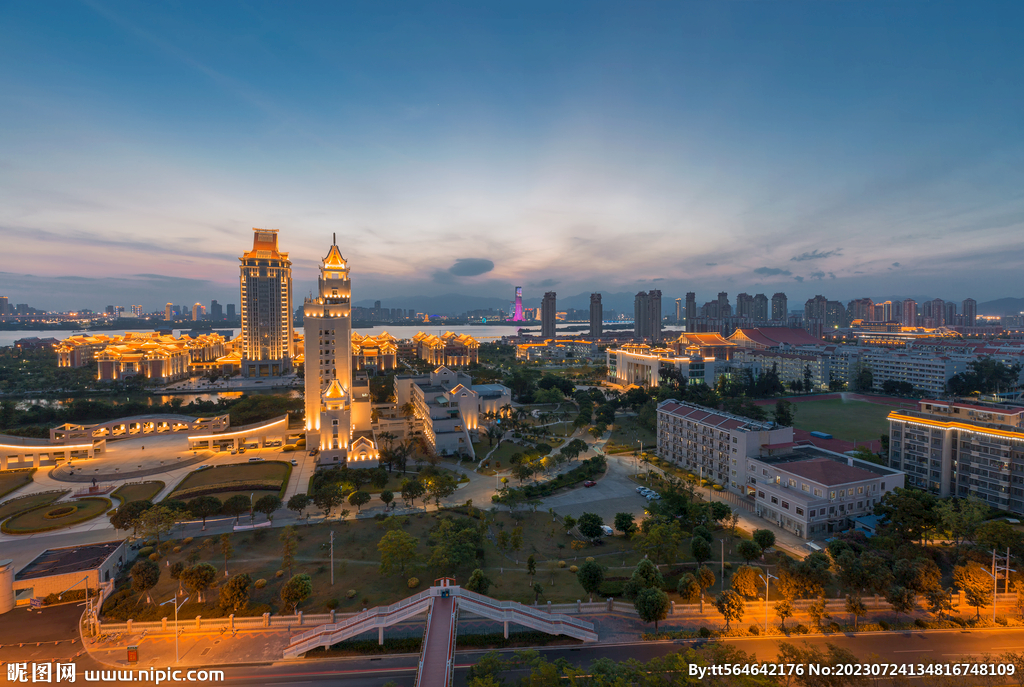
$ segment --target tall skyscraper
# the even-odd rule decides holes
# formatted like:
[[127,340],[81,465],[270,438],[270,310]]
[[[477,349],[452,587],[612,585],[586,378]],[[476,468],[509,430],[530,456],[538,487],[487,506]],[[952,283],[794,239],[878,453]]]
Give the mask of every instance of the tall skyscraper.
[[9,300],[7,296],[0,296],[0,317],[8,315],[10,311]]
[[738,294],[735,315],[742,318],[751,318],[753,310],[753,297],[745,292]]
[[752,300],[752,307],[751,318],[757,323],[764,323],[769,319],[768,300],[765,294],[759,293],[754,296]]
[[780,292],[773,295],[771,302],[771,320],[785,323],[788,318],[788,302],[786,294]]
[[227,318],[232,319],[236,317],[236,308],[235,304],[228,304],[227,307],[226,314]]
[[638,339],[649,339],[653,343],[660,342],[662,326],[661,299],[662,294],[660,290],[652,290],[646,293],[642,291],[636,294],[634,301],[634,337]]
[[600,293],[593,293],[590,297],[590,335],[595,338],[603,336],[603,314],[602,297]]
[[933,322],[933,326],[940,327],[945,324],[944,316],[945,314],[945,301],[940,298],[938,299],[933,299],[930,303],[930,311]]
[[545,293],[542,300],[541,313],[541,336],[547,339],[551,339],[555,338],[556,332],[556,292],[551,291]]
[[197,302],[193,305],[192,312],[192,321],[199,321],[202,317],[204,309],[204,306]]
[[903,326],[913,327],[917,327],[917,302],[909,298],[902,301],[902,313],[901,322]]
[[696,319],[697,315],[697,310],[695,294],[694,292],[687,292],[685,299],[685,318],[687,325],[687,331],[692,331],[690,328],[692,321]]
[[212,300],[211,302],[209,314],[211,319],[219,320],[223,318],[223,306],[216,300]]
[[318,447],[320,452],[318,464],[346,464],[350,467],[376,467],[378,454],[372,436],[369,394],[353,396],[350,269],[333,241],[328,254],[321,262],[317,297],[305,299],[303,310],[305,341],[305,402],[307,447]]
[[944,312],[943,319],[945,326],[955,326],[957,317],[956,307],[956,303],[952,301],[948,301],[944,303],[943,314]]
[[683,318],[682,302],[682,298],[676,298],[674,302],[675,302],[675,322],[678,323],[682,322]]
[[977,301],[969,297],[962,302],[962,312],[965,326],[971,327],[976,325],[977,311]]
[[522,298],[522,286],[516,286],[515,291],[514,308],[512,321],[519,322],[524,320]]
[[242,371],[244,376],[278,376],[290,371],[293,345],[292,316],[292,288],[291,263],[287,254],[278,250],[278,230],[254,229],[253,249],[240,257],[241,267],[240,286],[242,330]]
[[726,292],[720,292],[717,299],[718,307],[718,318],[724,318],[732,316],[732,308],[729,302],[728,295]]
[[663,321],[661,301],[663,293],[659,290],[651,290],[648,295],[649,299],[649,308],[648,312],[650,335],[652,342],[656,343],[662,341],[662,329]]

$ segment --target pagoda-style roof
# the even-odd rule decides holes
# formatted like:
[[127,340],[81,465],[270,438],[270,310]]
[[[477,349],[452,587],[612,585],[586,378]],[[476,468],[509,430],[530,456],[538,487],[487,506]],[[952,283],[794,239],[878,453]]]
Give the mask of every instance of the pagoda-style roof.
[[346,269],[347,265],[345,260],[341,254],[337,245],[332,245],[327,256],[324,258],[323,265],[325,269]]
[[337,379],[334,379],[324,393],[324,399],[341,399],[345,397],[345,391]]

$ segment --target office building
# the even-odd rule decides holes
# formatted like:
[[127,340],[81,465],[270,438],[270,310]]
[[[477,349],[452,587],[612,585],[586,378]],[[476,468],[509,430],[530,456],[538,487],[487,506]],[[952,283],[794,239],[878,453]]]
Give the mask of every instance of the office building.
[[515,295],[513,307],[513,314],[512,321],[519,322],[523,321],[524,319],[522,296],[522,286],[515,286]]
[[697,318],[697,309],[695,296],[695,292],[688,292],[685,297],[685,320],[687,324],[687,330],[690,331],[689,323]]
[[278,376],[290,372],[293,346],[292,313],[292,286],[291,263],[287,253],[279,251],[277,230],[254,229],[253,249],[240,256],[241,268],[240,283],[242,331],[242,374],[248,377]]
[[209,314],[211,319],[218,320],[223,319],[223,306],[216,300],[212,300],[211,302]]
[[197,321],[202,320],[205,308],[199,303],[194,303],[192,310],[192,320]]
[[976,325],[977,311],[977,303],[974,299],[968,298],[962,302],[963,325],[967,327],[972,327]]
[[634,385],[648,387],[658,387],[670,372],[675,379],[684,379],[691,384],[704,383],[713,387],[718,363],[714,358],[701,356],[691,351],[679,353],[677,349],[666,347],[661,348],[639,343],[632,343],[616,348],[608,348],[605,352],[605,362],[608,368],[608,378],[623,386]]
[[[602,336],[603,330],[603,316],[602,297],[600,293],[593,293],[590,297],[590,333],[591,337],[598,338]],[[677,309],[678,307],[678,298],[677,300]]]
[[788,318],[788,302],[786,294],[780,292],[774,294],[771,300],[771,320],[775,322],[780,322],[785,324]]
[[227,318],[232,319],[236,318],[236,308],[235,304],[228,304],[226,307],[226,314]]
[[7,296],[0,296],[0,317],[10,314],[10,310],[9,299]]
[[682,298],[675,298],[675,322],[679,323],[683,321],[683,313]]
[[550,291],[544,294],[541,307],[541,334],[542,338],[554,338],[556,331],[556,317],[557,313],[556,308],[556,292]]
[[303,308],[305,360],[305,402],[307,447],[319,448],[318,465],[346,464],[350,467],[377,467],[378,452],[371,428],[371,406],[368,380],[362,372],[354,379],[352,358],[351,293],[350,269],[336,244],[332,242],[328,254],[321,262],[317,296],[305,299]]

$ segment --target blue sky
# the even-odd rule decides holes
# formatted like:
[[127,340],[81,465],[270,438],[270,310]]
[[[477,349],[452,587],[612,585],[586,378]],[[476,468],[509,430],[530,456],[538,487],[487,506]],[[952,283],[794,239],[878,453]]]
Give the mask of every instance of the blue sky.
[[333,232],[352,264],[356,299],[454,292],[510,298],[512,285],[523,284],[528,297],[552,288],[563,294],[661,288],[668,300],[694,289],[703,302],[719,291],[788,292],[792,303],[821,292],[832,298],[932,295],[951,299],[1019,296],[1024,250],[1024,95],[1024,7],[1019,3],[745,2],[231,3],[90,2],[0,3],[0,293],[38,306],[72,308],[132,300],[153,309],[165,302],[237,301],[237,256],[251,242],[251,226],[276,227],[295,263],[297,290],[307,289]]

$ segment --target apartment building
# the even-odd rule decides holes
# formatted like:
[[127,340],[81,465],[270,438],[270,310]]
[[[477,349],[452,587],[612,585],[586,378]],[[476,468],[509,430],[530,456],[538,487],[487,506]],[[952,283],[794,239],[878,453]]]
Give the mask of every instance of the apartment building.
[[733,356],[733,363],[746,366],[765,372],[775,368],[781,382],[786,385],[794,381],[804,382],[808,371],[813,390],[825,390],[829,389],[830,367],[828,356],[812,352],[802,353],[747,349],[739,347]]
[[762,445],[783,444],[793,440],[793,428],[779,427],[770,422],[762,422],[693,404],[670,399],[659,404],[657,412],[657,452],[660,457],[699,473],[705,478],[738,492],[743,482],[744,459],[759,455]]
[[942,496],[976,496],[995,508],[1024,515],[1024,408],[1004,405],[978,405],[968,403],[922,400],[918,410],[897,410],[889,413],[890,439],[890,465],[907,473],[909,484]]

